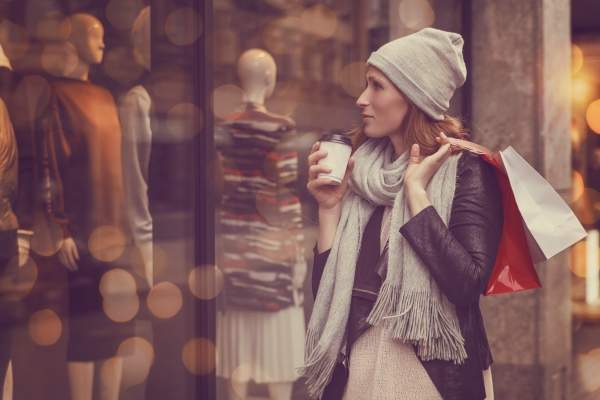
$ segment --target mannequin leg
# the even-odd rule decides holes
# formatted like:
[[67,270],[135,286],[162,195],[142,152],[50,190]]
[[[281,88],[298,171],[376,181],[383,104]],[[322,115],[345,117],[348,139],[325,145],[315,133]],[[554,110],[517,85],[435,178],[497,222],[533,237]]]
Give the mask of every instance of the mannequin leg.
[[94,362],[68,362],[68,374],[72,400],[92,400],[94,371]]
[[484,381],[486,396],[485,400],[494,400],[493,383],[491,371],[491,367],[489,367],[489,368],[483,371]]
[[292,394],[293,382],[275,382],[273,383],[269,383],[268,386],[270,397],[271,400],[290,400]]
[[230,379],[228,386],[228,400],[243,400],[247,398],[248,381],[237,381]]
[[101,363],[99,384],[100,400],[118,400],[120,391],[121,382],[123,365],[123,361],[121,357],[115,357],[105,360]]

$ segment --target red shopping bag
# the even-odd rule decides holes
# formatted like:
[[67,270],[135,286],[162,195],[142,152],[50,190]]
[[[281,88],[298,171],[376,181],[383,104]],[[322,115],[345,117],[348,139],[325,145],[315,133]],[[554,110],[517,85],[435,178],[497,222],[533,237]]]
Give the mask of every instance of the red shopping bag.
[[498,153],[494,153],[484,147],[472,142],[451,138],[450,142],[454,145],[465,150],[478,154],[484,160],[494,167],[502,195],[502,200],[504,219],[502,232],[494,266],[483,295],[501,294],[531,289],[540,288],[541,284],[534,266],[521,216],[505,169]]

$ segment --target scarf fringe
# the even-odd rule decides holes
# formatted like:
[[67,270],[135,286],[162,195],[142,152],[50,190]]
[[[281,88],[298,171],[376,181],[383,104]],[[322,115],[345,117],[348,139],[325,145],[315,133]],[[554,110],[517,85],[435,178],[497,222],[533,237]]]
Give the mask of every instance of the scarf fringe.
[[332,359],[322,348],[318,342],[318,334],[314,331],[307,332],[307,344],[305,354],[305,365],[296,369],[300,376],[305,376],[305,383],[309,397],[313,399],[317,399],[321,397],[326,386],[330,380],[337,361],[337,357]]
[[428,296],[428,292],[423,292],[402,290],[400,285],[384,282],[381,287],[377,300],[371,312],[367,318],[367,322],[373,326],[380,323],[392,333],[392,338],[413,344],[417,346],[417,354],[424,361],[435,359],[452,361],[456,364],[463,364],[467,357],[464,341],[459,327],[447,318],[443,310],[443,305]]

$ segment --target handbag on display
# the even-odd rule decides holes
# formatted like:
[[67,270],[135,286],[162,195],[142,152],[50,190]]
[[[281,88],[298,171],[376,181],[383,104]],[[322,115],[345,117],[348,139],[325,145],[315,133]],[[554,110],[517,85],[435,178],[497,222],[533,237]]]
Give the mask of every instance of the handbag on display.
[[587,233],[569,206],[547,181],[510,146],[501,151],[493,152],[481,145],[463,139],[447,138],[451,145],[479,155],[483,160],[494,167],[502,195],[504,222],[497,255],[493,269],[484,292],[485,295],[508,293],[542,287],[534,266],[535,263],[545,261],[586,237]]

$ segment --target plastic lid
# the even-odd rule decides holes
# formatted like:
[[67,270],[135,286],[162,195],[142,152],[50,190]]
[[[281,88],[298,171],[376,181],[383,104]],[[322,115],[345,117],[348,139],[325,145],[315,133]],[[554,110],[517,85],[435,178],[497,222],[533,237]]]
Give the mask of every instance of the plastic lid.
[[345,144],[351,146],[352,144],[351,138],[343,131],[339,130],[335,130],[328,133],[322,136],[321,141],[335,142]]

